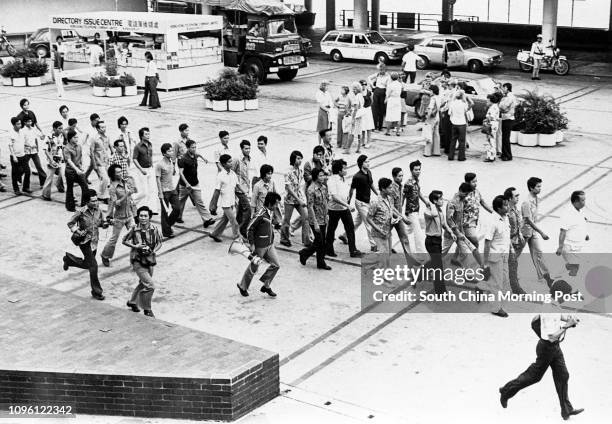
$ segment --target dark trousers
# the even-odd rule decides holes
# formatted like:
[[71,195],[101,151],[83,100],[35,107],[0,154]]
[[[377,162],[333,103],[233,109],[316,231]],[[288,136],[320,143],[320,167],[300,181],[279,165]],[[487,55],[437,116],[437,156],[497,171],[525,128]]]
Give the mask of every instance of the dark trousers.
[[75,211],[75,201],[73,187],[76,182],[79,185],[81,190],[81,199],[80,206],[84,206],[87,201],[86,197],[86,193],[88,189],[88,186],[84,175],[77,174],[75,170],[67,166],[65,172],[66,185],[66,189],[65,206],[68,211]]
[[336,210],[328,210],[329,220],[326,236],[326,253],[334,253],[334,247],[333,245],[335,237],[335,232],[339,222],[341,220],[343,224],[348,242],[349,248],[349,252],[352,253],[356,251],[355,238],[355,230],[352,216],[349,210],[345,209],[340,211]]
[[17,161],[14,161],[11,155],[11,169],[12,187],[15,192],[19,191],[19,184],[22,183],[24,187],[29,186],[30,170],[28,164],[29,159],[27,155],[17,158]]
[[147,104],[152,107],[161,107],[158,95],[157,90],[158,81],[156,77],[145,77],[145,88],[143,98],[140,104],[145,107]]
[[448,150],[448,159],[454,159],[455,151],[455,146],[458,139],[458,160],[463,161],[466,159],[465,154],[465,149],[466,135],[467,125],[452,125],[452,133]]
[[[163,192],[163,199],[164,200],[160,199],[161,212],[161,217],[162,235],[167,238],[173,234],[172,227],[176,222],[180,214],[180,206],[178,194],[175,190]],[[172,210],[170,214],[166,213],[166,209],[164,206],[164,201],[167,207],[168,205]]]
[[416,76],[416,71],[403,71],[403,73],[409,80],[411,84],[415,82]]
[[101,295],[103,291],[98,278],[98,265],[95,257],[96,253],[96,249],[92,251],[90,242],[85,243],[79,246],[79,247],[83,254],[83,258],[80,258],[67,252],[66,253],[66,262],[69,267],[74,267],[89,270],[90,277],[91,293],[93,295]]
[[536,361],[529,366],[523,373],[500,389],[503,396],[507,398],[511,398],[519,391],[540,381],[549,367],[552,369],[553,377],[556,390],[559,398],[562,415],[566,415],[573,410],[573,408],[568,398],[568,383],[569,375],[559,343],[553,343],[540,339],[536,348]]
[[444,151],[444,153],[448,154],[449,144],[450,146],[450,141],[452,133],[452,124],[449,116],[447,112],[441,112],[440,115],[439,133],[440,135],[440,146]]
[[[41,164],[40,159],[38,153],[33,154],[24,155],[27,159],[26,165],[29,169],[29,163],[30,159],[33,162],[38,173],[39,182],[41,189],[46,181],[47,176]],[[27,180],[24,180],[23,187],[24,190],[28,190],[30,183],[29,174]]]
[[311,229],[314,235],[314,241],[310,246],[306,247],[300,251],[300,255],[307,259],[316,253],[317,266],[325,266],[325,251],[326,247],[325,245],[326,229],[325,225],[320,226],[320,231],[316,232],[313,225],[311,225]]
[[384,119],[386,111],[385,96],[386,98],[386,90],[381,88],[375,88],[373,92],[372,103],[371,107],[374,121],[375,129],[382,130],[384,123]]
[[512,158],[511,145],[510,140],[511,130],[514,124],[514,120],[506,119],[508,120],[502,120],[501,124],[502,134],[502,147],[501,158],[513,159]]
[[430,256],[430,259],[427,264],[427,268],[431,269],[434,276],[433,281],[435,293],[440,294],[445,293],[446,289],[442,275],[444,271],[442,260],[442,236],[431,236],[427,235],[425,241],[425,247]]
[[247,238],[247,231],[251,218],[251,208],[249,198],[245,194],[241,193],[235,193],[238,200],[236,218],[239,224],[239,232],[243,237]]

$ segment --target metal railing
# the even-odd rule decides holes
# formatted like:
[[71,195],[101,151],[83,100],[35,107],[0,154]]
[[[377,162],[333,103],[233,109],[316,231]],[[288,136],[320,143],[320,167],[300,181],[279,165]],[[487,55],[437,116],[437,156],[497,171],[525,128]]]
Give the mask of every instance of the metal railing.
[[[438,21],[441,20],[441,14],[432,14],[408,12],[380,12],[379,16],[380,28],[399,29],[430,30],[438,30]],[[340,24],[344,27],[352,27],[354,18],[354,10],[343,9],[340,13]],[[454,19],[473,22],[478,22],[480,17],[471,15],[454,15]],[[371,12],[368,12],[368,26],[371,26],[372,19]]]

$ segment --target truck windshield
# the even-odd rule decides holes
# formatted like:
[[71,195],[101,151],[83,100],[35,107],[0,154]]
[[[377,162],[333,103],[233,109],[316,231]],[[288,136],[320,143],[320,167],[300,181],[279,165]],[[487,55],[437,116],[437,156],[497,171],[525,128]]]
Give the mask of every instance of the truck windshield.
[[377,32],[370,32],[366,34],[371,44],[382,44],[386,43],[386,40]]
[[458,41],[463,49],[465,50],[474,48],[478,47],[473,41],[470,37],[464,37],[458,40]]
[[273,37],[274,36],[280,36],[289,34],[295,34],[295,26],[291,18],[286,20],[272,20],[268,21],[268,35]]

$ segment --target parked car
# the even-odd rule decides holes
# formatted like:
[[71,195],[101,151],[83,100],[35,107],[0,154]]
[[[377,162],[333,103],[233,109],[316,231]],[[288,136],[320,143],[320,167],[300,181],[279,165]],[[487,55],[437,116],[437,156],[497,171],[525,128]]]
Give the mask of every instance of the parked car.
[[407,45],[403,43],[393,42],[388,42],[378,31],[361,31],[346,29],[348,30],[335,30],[327,32],[321,40],[321,48],[322,52],[329,55],[333,61],[339,62],[346,58],[349,59],[359,59],[373,61],[376,63],[382,58],[387,63],[392,60],[400,60],[407,51]]
[[435,35],[426,36],[422,41],[415,45],[415,52],[419,55],[421,60],[417,63],[417,67],[422,70],[432,65],[444,66],[449,68],[454,67],[467,67],[470,72],[476,73],[481,72],[486,68],[491,68],[500,64],[503,60],[503,53],[498,50],[480,47],[468,36],[458,35],[449,35],[433,34]]
[[[27,38],[27,47],[35,52],[38,57],[50,57],[50,49],[49,28],[40,28]],[[62,30],[61,33],[65,41],[78,40],[80,37],[76,31],[70,30]],[[54,39],[52,43],[56,43]]]
[[[498,84],[496,81],[485,75],[477,75],[461,72],[451,74],[453,78],[457,79],[459,84],[469,98],[473,101],[474,123],[480,123],[486,115],[487,109],[487,96],[495,91]],[[411,84],[409,89],[406,93],[406,103],[410,106],[414,106],[416,115],[420,107],[421,95],[421,86],[417,84]]]

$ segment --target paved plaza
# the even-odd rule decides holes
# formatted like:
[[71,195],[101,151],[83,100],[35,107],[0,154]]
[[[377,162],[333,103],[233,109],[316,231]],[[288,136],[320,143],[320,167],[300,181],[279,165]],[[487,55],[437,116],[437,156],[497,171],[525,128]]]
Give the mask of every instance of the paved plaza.
[[[209,238],[195,209],[187,202],[183,224],[175,226],[175,237],[164,242],[155,271],[157,286],[152,305],[158,319],[279,353],[281,395],[238,421],[245,424],[320,423],[480,423],[559,422],[561,418],[551,374],[510,400],[507,410],[500,407],[498,388],[524,370],[535,358],[536,339],[529,326],[533,314],[511,314],[507,320],[487,314],[443,314],[419,313],[419,303],[392,314],[361,311],[361,260],[350,256],[346,247],[336,242],[337,258],[328,258],[332,271],[317,270],[312,261],[305,267],[299,264],[300,235],[292,238],[293,247],[277,246],[281,268],[272,286],[278,295],[274,300],[260,293],[255,283],[248,298],[241,297],[236,288],[247,262],[241,256],[229,256],[230,231],[221,244]],[[445,157],[423,157],[423,140],[411,112],[405,132],[399,137],[374,133],[372,146],[364,152],[369,156],[374,179],[391,176],[391,168],[401,166],[407,179],[409,163],[418,158],[422,163],[421,185],[424,194],[439,188],[448,199],[454,194],[466,171],[478,174],[478,188],[488,203],[510,185],[518,188],[523,199],[527,196],[526,180],[534,175],[543,179],[540,225],[551,238],[543,244],[547,253],[556,251],[560,212],[574,190],[585,190],[587,198],[585,213],[589,220],[589,252],[608,253],[612,247],[612,79],[546,75],[536,84],[525,74],[497,72],[491,77],[514,85],[514,93],[536,89],[555,96],[571,122],[563,143],[551,148],[513,146],[513,162],[482,162],[485,139],[477,126],[470,127],[467,162],[448,162]],[[273,79],[260,88],[259,110],[238,113],[206,111],[201,88],[160,93],[162,108],[153,111],[138,107],[138,98],[95,98],[86,84],[68,84],[64,97],[58,100],[54,84],[28,88],[0,87],[0,145],[2,162],[8,165],[7,144],[11,117],[18,114],[20,98],[28,98],[43,130],[48,133],[62,103],[67,105],[82,128],[87,128],[89,114],[96,112],[106,121],[111,141],[118,132],[115,125],[119,116],[127,116],[132,133],[145,126],[150,127],[155,161],[160,160],[160,144],[177,140],[179,123],[188,123],[200,154],[212,161],[220,129],[230,131],[230,148],[237,153],[240,141],[266,135],[277,187],[283,187],[290,151],[300,150],[309,161],[317,139],[315,93],[322,79],[331,80],[331,93],[374,72],[372,65],[357,63],[334,63],[317,59],[290,84]],[[79,296],[92,303],[87,271],[63,271],[61,259],[65,251],[76,252],[70,240],[63,194],[52,192],[52,202],[43,202],[34,176],[32,196],[15,197],[11,191],[0,193],[0,285],[16,279]],[[569,334],[563,348],[570,375],[569,394],[573,404],[587,410],[571,421],[586,423],[606,423],[612,413],[607,386],[612,379],[612,363],[609,358],[612,336],[610,315],[582,314],[580,326]],[[100,265],[100,280],[106,296],[104,303],[131,313],[124,305],[135,284],[127,247],[119,246],[109,269]],[[65,422],[125,424],[179,422],[174,420],[81,416]],[[213,162],[199,166],[205,204],[211,197],[216,170]],[[357,247],[364,252],[370,249],[364,227],[357,229]],[[357,171],[355,152],[342,157],[349,163],[349,177]],[[541,289],[541,283],[524,277],[523,288]],[[73,334],[59,331],[53,336],[69,340]],[[101,230],[101,246],[111,231]],[[481,211],[485,227],[490,218]]]

